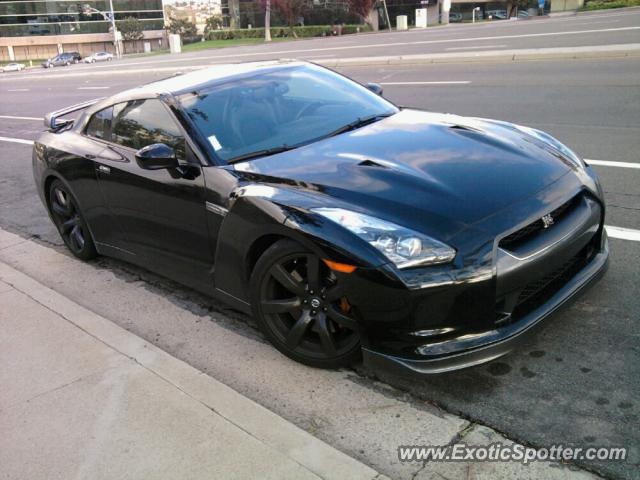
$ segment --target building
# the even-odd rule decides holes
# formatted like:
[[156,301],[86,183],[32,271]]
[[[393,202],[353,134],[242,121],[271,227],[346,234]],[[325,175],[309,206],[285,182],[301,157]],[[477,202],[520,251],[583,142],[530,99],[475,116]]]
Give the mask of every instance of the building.
[[[113,36],[109,19],[110,5],[109,0],[0,0],[0,61],[21,60],[36,60],[48,58],[64,51],[76,51],[85,56],[97,51],[114,51]],[[112,0],[116,23],[128,17],[138,18],[142,23],[144,32],[143,48],[152,50],[166,46],[162,0]]]
[[203,35],[207,21],[210,17],[215,16],[222,17],[221,0],[182,0],[171,3],[165,0],[164,10],[165,12],[165,20],[168,21],[173,18],[178,19],[185,19],[195,24],[198,33]]

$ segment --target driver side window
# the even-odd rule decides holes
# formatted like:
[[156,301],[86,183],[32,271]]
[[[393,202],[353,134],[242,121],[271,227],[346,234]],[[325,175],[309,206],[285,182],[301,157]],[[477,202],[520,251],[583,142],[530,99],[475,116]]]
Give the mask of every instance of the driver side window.
[[178,159],[185,159],[185,140],[176,122],[159,100],[151,99],[136,100],[114,106],[114,121],[112,141],[117,144],[137,150],[155,143],[163,143],[173,148]]

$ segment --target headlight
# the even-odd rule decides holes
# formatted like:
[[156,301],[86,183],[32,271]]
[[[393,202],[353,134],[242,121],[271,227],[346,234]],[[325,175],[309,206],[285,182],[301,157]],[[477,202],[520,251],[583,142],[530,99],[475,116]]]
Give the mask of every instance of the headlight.
[[452,261],[456,253],[454,249],[440,242],[425,235],[380,219],[363,214],[339,208],[314,208],[312,211],[342,226],[366,241],[380,251],[400,269],[420,265],[431,265],[445,263]]

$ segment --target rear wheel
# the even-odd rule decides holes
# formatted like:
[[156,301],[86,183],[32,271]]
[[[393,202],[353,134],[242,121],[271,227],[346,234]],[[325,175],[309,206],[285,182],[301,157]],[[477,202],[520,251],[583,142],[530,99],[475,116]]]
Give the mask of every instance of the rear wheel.
[[266,337],[283,353],[292,359],[311,366],[325,368],[335,368],[347,365],[360,356],[360,339],[357,322],[335,276],[318,256],[293,241],[281,240],[269,248],[262,256],[256,265],[251,280],[252,305],[254,316]]
[[97,252],[89,230],[75,199],[64,184],[58,180],[54,180],[51,185],[49,191],[49,205],[54,222],[67,248],[77,257],[83,260],[88,260],[97,256]]

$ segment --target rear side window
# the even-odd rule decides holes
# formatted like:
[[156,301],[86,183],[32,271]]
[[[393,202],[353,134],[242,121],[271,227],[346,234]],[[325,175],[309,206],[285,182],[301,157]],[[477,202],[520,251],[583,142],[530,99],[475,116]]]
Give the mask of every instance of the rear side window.
[[89,136],[107,141],[110,140],[111,134],[111,124],[113,107],[109,107],[94,114],[91,118],[86,128],[85,133]]
[[155,143],[163,143],[173,148],[178,158],[185,159],[185,140],[176,122],[159,100],[148,99],[133,101],[115,106],[115,111],[112,141],[116,143],[136,150]]

